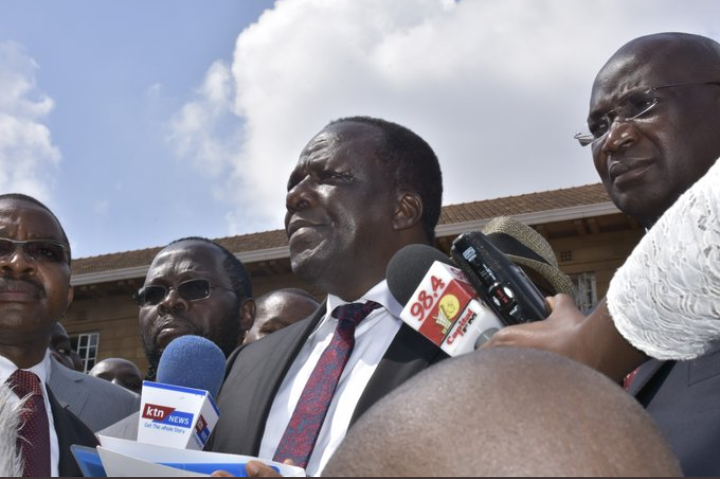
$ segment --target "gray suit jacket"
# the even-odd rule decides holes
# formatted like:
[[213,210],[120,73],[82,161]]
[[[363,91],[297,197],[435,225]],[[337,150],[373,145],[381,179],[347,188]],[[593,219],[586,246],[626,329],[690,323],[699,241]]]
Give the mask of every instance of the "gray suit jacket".
[[117,438],[133,441],[137,441],[139,421],[139,411],[138,411],[104,429],[97,431],[99,435]]
[[59,402],[78,417],[94,432],[98,431],[139,410],[140,406],[140,396],[130,391],[106,381],[66,368],[51,357],[50,377],[48,381],[48,385]]
[[[213,436],[206,449],[222,452],[254,456],[258,455],[265,426],[274,397],[291,365],[305,341],[326,312],[326,304],[324,304],[310,317],[271,334],[260,340],[241,347],[232,354],[228,361],[225,381],[219,394],[218,405],[221,415]],[[403,324],[388,349],[358,402],[351,421],[351,425],[378,400],[408,379],[434,363],[448,357],[443,351],[408,326]]]

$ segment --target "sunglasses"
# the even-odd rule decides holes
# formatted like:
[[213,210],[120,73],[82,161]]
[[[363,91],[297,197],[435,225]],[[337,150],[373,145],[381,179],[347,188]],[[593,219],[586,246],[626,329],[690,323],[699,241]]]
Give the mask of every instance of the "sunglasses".
[[138,306],[142,307],[147,306],[154,306],[160,304],[167,296],[172,289],[175,289],[180,297],[186,301],[200,301],[209,297],[213,288],[218,288],[233,292],[235,291],[231,288],[211,283],[205,279],[192,279],[184,282],[173,288],[160,285],[151,285],[142,287],[133,297]]
[[61,264],[69,264],[71,256],[69,247],[61,243],[49,240],[31,240],[23,241],[4,238],[0,238],[0,258],[6,258],[14,254],[18,247],[21,247],[26,256],[32,258],[35,262]]

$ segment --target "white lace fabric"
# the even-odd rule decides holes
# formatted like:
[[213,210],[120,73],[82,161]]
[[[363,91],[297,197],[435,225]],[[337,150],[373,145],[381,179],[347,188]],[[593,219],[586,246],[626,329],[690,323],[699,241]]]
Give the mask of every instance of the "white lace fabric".
[[612,279],[607,296],[608,307],[618,330],[630,343],[650,356],[660,359],[693,359],[718,346],[720,337],[720,160],[716,162],[707,174],[681,196],[678,200],[659,220],[644,237]]

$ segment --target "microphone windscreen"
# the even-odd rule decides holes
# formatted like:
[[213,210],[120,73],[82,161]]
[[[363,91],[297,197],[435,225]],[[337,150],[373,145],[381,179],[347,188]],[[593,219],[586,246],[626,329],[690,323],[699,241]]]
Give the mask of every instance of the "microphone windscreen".
[[449,265],[454,266],[451,260],[440,251],[427,245],[419,244],[413,244],[404,247],[395,254],[389,263],[386,272],[386,276],[389,290],[400,304],[405,306],[410,299],[432,265],[436,261]]
[[208,391],[212,397],[216,398],[224,378],[226,357],[218,346],[210,340],[199,336],[187,335],[176,338],[170,342],[164,351],[159,362],[157,373],[156,382]]

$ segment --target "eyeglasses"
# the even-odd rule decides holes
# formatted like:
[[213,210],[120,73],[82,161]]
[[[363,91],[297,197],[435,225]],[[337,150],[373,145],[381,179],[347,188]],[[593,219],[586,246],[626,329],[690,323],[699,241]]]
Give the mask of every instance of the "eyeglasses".
[[587,127],[588,131],[577,132],[573,138],[577,140],[583,147],[594,143],[594,142],[603,138],[609,133],[611,127],[614,122],[628,122],[633,121],[645,115],[649,112],[657,105],[660,100],[656,95],[657,91],[664,89],[684,86],[703,85],[720,85],[720,81],[688,83],[666,85],[654,87],[640,92],[636,91],[631,93],[617,103],[609,112],[598,119],[589,122]]
[[173,288],[160,285],[153,285],[145,286],[132,296],[139,307],[159,305],[167,296],[170,290],[175,289],[180,297],[187,301],[200,301],[209,297],[213,288],[218,288],[233,292],[235,291],[231,288],[211,283],[205,279],[192,279],[184,282]]
[[0,258],[6,258],[12,255],[16,251],[18,246],[22,247],[24,253],[36,262],[60,264],[65,263],[69,264],[71,256],[69,247],[61,243],[49,240],[31,240],[23,241],[4,238],[0,238]]

